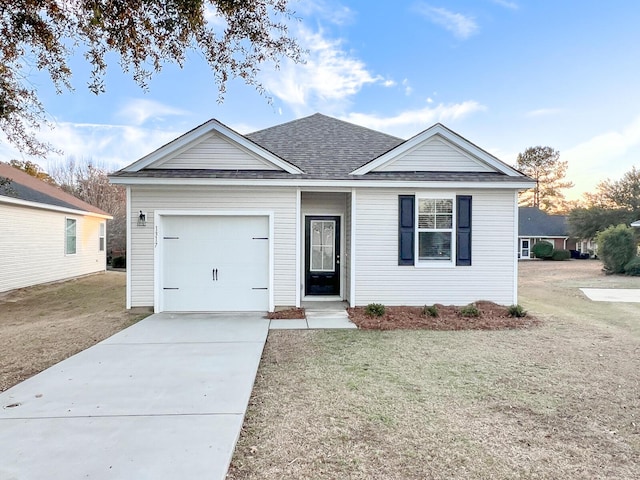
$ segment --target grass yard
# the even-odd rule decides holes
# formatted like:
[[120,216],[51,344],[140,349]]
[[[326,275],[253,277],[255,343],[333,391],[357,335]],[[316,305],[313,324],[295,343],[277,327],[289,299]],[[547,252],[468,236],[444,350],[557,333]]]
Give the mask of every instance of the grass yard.
[[148,315],[127,312],[125,308],[126,273],[109,271],[103,274],[98,274],[67,281],[19,289],[0,295],[0,392],[78,352],[87,348],[123,329]]
[[640,479],[640,304],[598,303],[587,300],[577,287],[640,288],[640,278],[602,276],[599,261],[520,263],[520,302],[544,323],[529,329],[494,331],[271,331],[242,432],[229,473],[228,479],[432,479],[447,478],[480,479]]

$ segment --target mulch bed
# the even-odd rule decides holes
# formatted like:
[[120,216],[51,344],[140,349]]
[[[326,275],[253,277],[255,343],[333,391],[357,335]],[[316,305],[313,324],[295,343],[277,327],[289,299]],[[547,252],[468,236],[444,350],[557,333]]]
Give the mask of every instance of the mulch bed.
[[268,319],[302,319],[306,318],[305,316],[305,312],[304,308],[291,308],[293,309],[288,309],[274,312],[270,312],[266,315]]
[[460,307],[437,304],[438,316],[434,317],[427,316],[422,313],[423,307],[390,306],[385,308],[385,315],[378,317],[365,314],[365,307],[347,308],[350,320],[362,329],[388,330],[401,329],[457,330],[488,330],[526,328],[540,324],[539,320],[529,315],[522,317],[510,317],[506,307],[487,301],[474,302],[481,314],[477,317],[465,317],[460,314]]

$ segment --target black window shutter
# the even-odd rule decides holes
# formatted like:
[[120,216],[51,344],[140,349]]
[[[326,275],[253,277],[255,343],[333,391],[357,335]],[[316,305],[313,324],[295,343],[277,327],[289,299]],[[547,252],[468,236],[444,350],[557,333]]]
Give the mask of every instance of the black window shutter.
[[399,198],[399,222],[398,265],[414,265],[414,255],[415,217],[414,213],[415,205],[415,199],[413,195],[401,195]]
[[472,197],[467,195],[460,195],[456,197],[457,205],[457,246],[456,265],[461,266],[470,266],[472,257]]

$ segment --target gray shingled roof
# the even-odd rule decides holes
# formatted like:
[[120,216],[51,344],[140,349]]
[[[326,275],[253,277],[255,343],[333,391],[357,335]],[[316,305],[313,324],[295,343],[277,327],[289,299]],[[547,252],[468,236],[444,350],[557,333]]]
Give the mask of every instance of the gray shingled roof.
[[293,164],[311,176],[318,175],[326,176],[345,175],[375,158],[400,145],[405,140],[317,113],[313,115],[245,135],[250,140],[283,159]]
[[562,215],[550,215],[535,207],[519,207],[519,236],[528,237],[561,237],[568,236],[568,232],[567,217]]
[[102,215],[109,215],[109,214],[64,191],[58,187],[47,183],[36,178],[6,163],[0,162],[0,177],[8,179],[9,183],[0,187],[0,196],[47,205],[94,213]]

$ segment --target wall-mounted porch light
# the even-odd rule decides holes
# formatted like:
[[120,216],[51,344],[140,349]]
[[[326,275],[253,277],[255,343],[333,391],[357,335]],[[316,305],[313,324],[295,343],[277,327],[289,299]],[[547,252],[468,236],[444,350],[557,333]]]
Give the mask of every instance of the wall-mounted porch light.
[[137,226],[146,226],[146,214],[144,213],[140,210],[137,222]]

